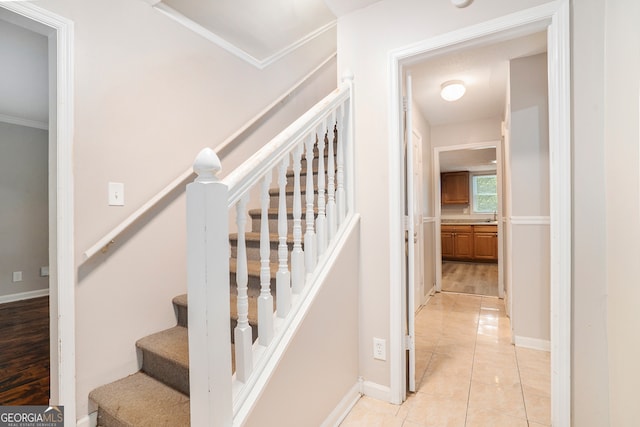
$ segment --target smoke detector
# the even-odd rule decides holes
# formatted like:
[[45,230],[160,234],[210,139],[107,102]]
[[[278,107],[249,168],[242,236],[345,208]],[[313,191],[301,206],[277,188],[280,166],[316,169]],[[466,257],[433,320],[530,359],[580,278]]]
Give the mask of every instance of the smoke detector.
[[472,0],[451,0],[452,4],[457,7],[459,8],[463,8],[468,6],[474,1]]

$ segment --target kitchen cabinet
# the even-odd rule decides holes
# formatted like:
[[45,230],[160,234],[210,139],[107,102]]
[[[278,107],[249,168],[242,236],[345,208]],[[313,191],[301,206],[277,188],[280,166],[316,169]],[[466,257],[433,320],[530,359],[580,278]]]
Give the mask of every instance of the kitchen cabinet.
[[441,224],[441,252],[443,260],[485,261],[496,262],[498,258],[498,254],[497,225],[455,225]]
[[459,172],[447,172],[441,174],[441,201],[442,205],[469,205],[469,172],[465,171],[461,171]]
[[497,226],[493,225],[474,225],[474,259],[478,260],[497,261],[498,257],[498,249]]
[[447,259],[466,260],[473,258],[473,227],[470,225],[441,225],[441,241],[442,257]]

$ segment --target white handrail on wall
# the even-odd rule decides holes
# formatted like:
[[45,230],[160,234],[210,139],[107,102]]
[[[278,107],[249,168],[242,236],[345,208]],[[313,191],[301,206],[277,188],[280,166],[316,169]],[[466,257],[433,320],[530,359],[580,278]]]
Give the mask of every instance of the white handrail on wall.
[[[353,139],[352,126],[353,76],[348,74],[339,88],[330,94],[223,179],[216,177],[221,163],[213,150],[204,148],[197,157],[193,167],[199,177],[187,187],[187,256],[191,417],[191,424],[217,427],[240,425],[253,402],[250,397],[262,390],[291,333],[299,324],[320,273],[326,270],[330,254],[326,251],[338,241],[354,214],[353,197]],[[247,321],[248,309],[246,255],[244,233],[247,199],[256,189],[260,192],[261,215],[260,222],[260,294],[257,299],[258,315],[258,337],[255,344],[251,342],[252,328]],[[293,211],[294,245],[301,249],[301,214],[300,161],[305,147],[307,210],[303,260],[306,273],[304,283],[292,286],[293,255],[289,263],[287,257],[288,211]],[[231,369],[229,224],[235,212],[238,225],[236,272],[238,325],[235,329],[236,374]],[[269,187],[275,172],[279,189],[277,224],[279,242],[277,260],[273,260],[270,251]],[[323,175],[325,135],[331,147],[336,146],[337,171]],[[294,206],[287,206],[286,195],[287,173],[293,159]],[[272,261],[277,261],[276,296],[271,294],[270,266]],[[313,180],[315,163],[317,163],[317,205],[313,205]],[[326,222],[338,226],[336,234],[323,225],[314,229],[314,225]],[[331,208],[325,210],[325,194]],[[316,141],[318,156],[313,155]],[[333,168],[333,159],[328,163]]]
[[[121,233],[127,229],[169,194],[195,174],[191,166],[171,182],[114,228],[106,234],[93,245],[84,252],[84,261],[89,259],[101,251],[106,251],[109,247]],[[227,138],[214,149],[217,154],[228,148],[234,141],[267,115],[271,111],[305,83],[327,64],[337,56],[335,52],[326,59],[274,101],[266,107],[239,129]]]

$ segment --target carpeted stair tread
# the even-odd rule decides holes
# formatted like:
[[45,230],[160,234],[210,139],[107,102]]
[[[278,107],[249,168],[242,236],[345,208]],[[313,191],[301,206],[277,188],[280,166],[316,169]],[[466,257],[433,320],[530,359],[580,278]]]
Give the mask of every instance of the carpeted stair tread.
[[[260,232],[245,232],[245,240],[247,243],[254,242],[260,242],[260,238],[261,234]],[[269,233],[269,241],[275,244],[279,243],[279,235],[276,233]],[[238,234],[236,233],[230,233],[230,240],[233,244],[237,244]],[[293,244],[293,235],[292,230],[288,230],[289,232],[287,236],[287,244]],[[304,233],[305,229],[302,229],[303,234]]]
[[90,393],[89,398],[99,406],[98,417],[98,426],[105,427],[167,427],[190,426],[190,412],[189,397],[177,391],[142,372],[139,372],[114,382],[100,387]]
[[188,368],[189,361],[188,346],[188,331],[186,327],[177,326],[172,328],[147,336],[137,341],[136,346],[144,351],[152,351],[160,356],[171,360],[181,366]]
[[[256,260],[247,260],[247,264],[248,276],[256,277],[260,277],[261,262]],[[270,263],[270,275],[271,279],[275,279],[278,267],[277,261],[272,259]],[[229,268],[231,273],[235,274],[237,270],[237,258],[230,258]]]
[[189,394],[189,364],[188,341],[188,332],[187,328],[181,326],[177,326],[145,337],[136,342],[136,347],[142,351],[142,371],[181,392],[187,395]]
[[[268,219],[277,219],[278,217],[279,208],[268,208]],[[253,218],[261,218],[261,208],[257,208],[255,209],[249,209],[249,215]],[[301,210],[301,219],[304,220],[306,216],[306,208],[303,203]],[[287,208],[287,215],[288,219],[293,219],[293,208]],[[317,207],[314,207],[314,215],[317,215],[318,210]],[[325,203],[329,200],[325,199]]]

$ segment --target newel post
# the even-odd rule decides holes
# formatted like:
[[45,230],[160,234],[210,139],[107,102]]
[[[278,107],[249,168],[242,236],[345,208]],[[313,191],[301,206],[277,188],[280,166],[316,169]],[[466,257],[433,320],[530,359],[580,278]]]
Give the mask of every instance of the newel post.
[[230,316],[228,201],[228,187],[215,176],[221,169],[220,160],[212,149],[206,148],[198,154],[194,164],[194,170],[198,176],[195,181],[187,186],[187,261],[190,386],[191,426],[229,427],[232,423],[232,408]]
[[354,134],[355,129],[354,122],[354,75],[352,71],[347,68],[342,77],[342,82],[348,85],[350,93],[349,100],[344,113],[343,124],[344,128],[344,135],[345,143],[343,148],[344,150],[346,199],[347,203],[346,212],[353,212],[355,208],[355,158],[354,147],[355,143]]

